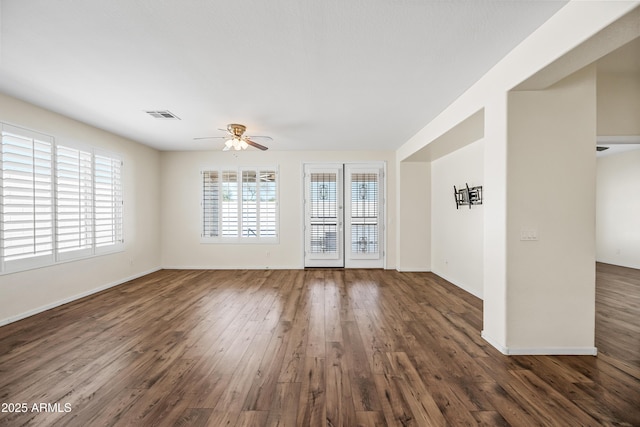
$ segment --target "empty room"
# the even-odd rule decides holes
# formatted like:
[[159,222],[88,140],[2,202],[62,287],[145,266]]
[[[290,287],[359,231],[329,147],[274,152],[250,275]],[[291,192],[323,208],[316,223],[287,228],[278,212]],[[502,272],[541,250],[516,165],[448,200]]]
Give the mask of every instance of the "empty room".
[[0,426],[639,426],[640,417],[640,1],[526,0],[223,1],[90,1],[0,0]]

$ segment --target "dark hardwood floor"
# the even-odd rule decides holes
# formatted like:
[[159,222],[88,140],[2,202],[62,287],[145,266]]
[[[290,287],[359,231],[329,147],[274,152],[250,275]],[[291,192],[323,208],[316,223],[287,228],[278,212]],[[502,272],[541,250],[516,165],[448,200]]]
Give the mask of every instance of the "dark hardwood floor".
[[640,270],[599,263],[597,267],[596,306],[596,344],[601,354],[605,354],[634,366],[640,369]]
[[27,403],[26,413],[0,413],[0,425],[75,426],[129,425],[134,426],[391,426],[470,425],[555,426],[640,425],[640,271],[598,265],[597,328],[598,357],[504,356],[480,338],[483,302],[432,274],[373,270],[206,271],[162,270],[112,289],[0,328],[0,400],[5,410],[16,410],[15,404]]

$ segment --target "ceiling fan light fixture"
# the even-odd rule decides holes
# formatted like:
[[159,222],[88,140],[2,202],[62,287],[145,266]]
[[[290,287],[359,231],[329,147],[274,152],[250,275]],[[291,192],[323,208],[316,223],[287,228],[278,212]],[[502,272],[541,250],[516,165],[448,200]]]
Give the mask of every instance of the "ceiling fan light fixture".
[[229,140],[233,149],[237,151],[241,150],[241,143],[240,145],[241,140],[238,138],[234,136],[233,138]]
[[[269,140],[273,140],[273,138],[266,136],[243,136],[246,129],[245,125],[237,124],[228,124],[226,131],[229,135],[225,136],[220,136],[193,138],[197,140],[204,139],[224,139],[224,144],[223,151],[228,151],[232,149],[236,151],[245,150],[249,148],[250,146],[263,151],[269,148],[256,142],[253,138],[260,138]],[[224,131],[224,129],[218,129]]]

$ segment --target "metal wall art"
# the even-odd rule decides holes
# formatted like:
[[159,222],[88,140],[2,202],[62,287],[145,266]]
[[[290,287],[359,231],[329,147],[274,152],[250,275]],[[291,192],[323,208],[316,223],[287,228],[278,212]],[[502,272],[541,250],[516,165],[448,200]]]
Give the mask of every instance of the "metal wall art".
[[459,189],[458,190],[454,184],[454,194],[456,205],[456,209],[460,209],[458,207],[468,205],[470,209],[472,205],[482,205],[482,186],[469,187],[466,183],[464,188]]

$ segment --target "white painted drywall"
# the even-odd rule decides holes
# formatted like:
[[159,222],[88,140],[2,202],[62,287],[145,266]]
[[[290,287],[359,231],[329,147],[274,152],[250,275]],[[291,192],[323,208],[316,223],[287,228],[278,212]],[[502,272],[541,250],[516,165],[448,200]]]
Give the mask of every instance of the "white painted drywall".
[[[446,109],[430,122],[397,150],[396,162],[403,161],[478,111],[484,108],[496,97],[501,96],[536,73],[574,50],[588,40],[598,45],[594,51],[607,53],[640,36],[640,30],[637,25],[637,19],[640,14],[640,1],[571,1],[553,16],[506,56]],[[585,53],[582,57],[576,58],[556,73],[562,77],[582,68],[597,59]],[[599,37],[599,33],[609,25],[613,26],[613,32],[609,32]]]
[[[485,169],[485,223],[483,337],[502,352],[509,353],[507,331],[510,327],[508,317],[514,304],[508,300],[511,294],[508,273],[511,259],[507,251],[506,215],[511,208],[506,188],[511,185],[507,179],[507,105],[506,98],[508,91],[555,63],[552,72],[546,73],[543,80],[552,82],[570,74],[640,35],[637,23],[640,2],[617,2],[611,1],[593,2],[571,1],[510,53],[446,109],[396,151],[396,165],[412,156],[484,107]],[[510,338],[522,338],[517,344],[522,345],[521,349],[550,353],[567,349],[533,348],[540,342],[529,333],[511,330]],[[580,306],[593,314],[594,308],[588,297],[588,301],[572,300],[573,306]],[[571,337],[564,344],[555,333],[552,338],[562,345],[571,345],[577,341]],[[590,341],[586,336],[580,336],[579,342]],[[525,317],[536,315],[525,311],[521,314]],[[576,51],[582,46],[578,55],[567,55]],[[567,61],[555,62],[567,56]],[[532,88],[537,88],[535,82],[531,82]]]
[[487,101],[484,114],[484,171],[483,194],[484,228],[483,323],[482,337],[501,351],[506,352],[507,310],[507,279],[506,275],[507,265],[506,232],[507,216],[507,96],[503,93],[497,93]]
[[397,253],[398,264],[396,268],[400,271],[431,271],[431,265],[431,183],[431,164],[427,162],[400,162],[398,193],[398,227],[399,243]]
[[597,79],[597,134],[605,136],[635,136],[640,135],[640,73],[635,72],[619,73],[608,73],[598,72]]
[[159,201],[160,155],[156,150],[51,112],[0,93],[0,121],[54,136],[59,144],[68,141],[80,143],[118,153],[123,156],[124,228],[125,251],[17,273],[0,275],[0,325],[29,315],[91,293],[160,268]]
[[460,189],[467,184],[471,187],[484,185],[484,141],[480,140],[431,162],[431,269],[436,274],[478,297],[483,298],[484,231],[484,206],[461,206],[457,210],[453,194],[453,185]]
[[640,269],[640,149],[607,156],[597,159],[596,218],[596,259],[601,262]]
[[[393,152],[338,152],[272,151],[264,152],[253,151],[233,152],[210,151],[204,152],[162,152],[161,157],[161,175],[160,186],[162,194],[161,212],[162,264],[164,268],[240,268],[257,269],[264,268],[279,269],[303,267],[303,163],[387,161],[387,188],[395,189],[395,173],[393,161]],[[207,166],[258,166],[262,165],[277,166],[279,170],[279,215],[280,229],[279,244],[204,244],[200,242],[200,197],[201,185],[200,171]],[[387,198],[387,268],[395,268],[395,212],[391,207],[395,206],[395,191],[388,191]]]
[[[596,259],[601,262],[640,269],[640,192],[640,150],[636,150],[597,158],[596,237]],[[610,136],[640,136],[640,74],[631,70],[624,72],[603,72],[598,69],[597,80],[597,135]]]
[[[507,347],[512,352],[588,353],[594,350],[595,331],[595,247],[596,113],[596,81],[595,66],[589,66],[545,90],[512,92],[508,96],[507,227]],[[535,232],[538,238],[532,241],[521,239],[523,233]]]

